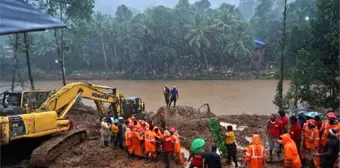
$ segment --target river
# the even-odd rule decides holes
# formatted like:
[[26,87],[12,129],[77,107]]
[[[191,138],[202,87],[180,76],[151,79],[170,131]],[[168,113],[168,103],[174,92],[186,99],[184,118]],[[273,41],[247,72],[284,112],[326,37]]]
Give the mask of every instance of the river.
[[[174,85],[179,89],[179,98],[178,105],[184,105],[191,106],[198,108],[205,103],[209,103],[212,112],[219,115],[223,115],[240,114],[244,113],[249,114],[263,114],[267,115],[277,111],[277,108],[273,105],[272,101],[276,92],[277,81],[273,80],[247,80],[233,81],[225,80],[221,81],[217,80],[195,81],[197,80],[163,81],[159,80],[145,81],[140,80],[136,81],[130,80],[95,80],[87,82],[95,84],[105,85],[115,87],[120,90],[125,97],[132,96],[140,96],[146,104],[146,111],[156,111],[159,107],[164,105],[164,98],[162,92],[165,83],[171,87]],[[58,89],[62,86],[61,81],[35,81],[36,88],[43,89]],[[289,81],[284,81],[284,87],[285,91],[289,86]],[[0,86],[10,84],[9,82],[0,81]],[[85,101],[86,104],[93,106],[95,104],[89,101]],[[8,88],[10,87],[0,87],[0,92]],[[71,83],[76,81],[67,81]]]

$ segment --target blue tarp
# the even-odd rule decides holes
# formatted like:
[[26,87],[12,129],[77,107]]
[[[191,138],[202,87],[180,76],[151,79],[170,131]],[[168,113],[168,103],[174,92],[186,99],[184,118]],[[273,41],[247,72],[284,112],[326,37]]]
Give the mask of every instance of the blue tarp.
[[22,0],[0,0],[0,35],[3,35],[17,33],[42,30],[54,28],[61,28],[67,26],[61,22],[57,19],[51,16],[46,14],[39,10],[34,8],[32,5],[28,4]]
[[262,45],[263,45],[267,44],[259,40],[254,40],[254,43]]

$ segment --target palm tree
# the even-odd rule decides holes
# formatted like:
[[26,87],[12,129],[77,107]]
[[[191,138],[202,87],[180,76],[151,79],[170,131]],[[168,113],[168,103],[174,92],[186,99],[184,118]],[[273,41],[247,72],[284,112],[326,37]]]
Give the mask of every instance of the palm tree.
[[197,50],[197,53],[200,58],[202,54],[203,54],[207,70],[208,68],[209,70],[209,65],[207,57],[205,51],[205,49],[210,48],[211,44],[209,37],[211,34],[211,27],[207,26],[204,22],[204,20],[203,16],[197,14],[190,25],[186,25],[189,30],[190,31],[186,34],[185,39],[189,41],[189,45]]

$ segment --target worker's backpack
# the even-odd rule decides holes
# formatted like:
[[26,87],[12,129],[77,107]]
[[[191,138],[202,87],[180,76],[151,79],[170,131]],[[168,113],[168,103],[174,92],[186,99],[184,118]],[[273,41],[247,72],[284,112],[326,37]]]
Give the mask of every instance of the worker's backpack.
[[116,135],[117,134],[119,129],[118,126],[117,126],[113,124],[111,126],[111,133],[112,135]]

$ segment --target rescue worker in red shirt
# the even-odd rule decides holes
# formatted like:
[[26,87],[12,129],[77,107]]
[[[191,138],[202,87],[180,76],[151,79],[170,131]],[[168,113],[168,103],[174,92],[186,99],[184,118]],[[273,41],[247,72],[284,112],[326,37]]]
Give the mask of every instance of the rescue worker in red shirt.
[[313,157],[313,153],[317,153],[319,145],[319,130],[317,129],[316,122],[314,119],[309,119],[304,125],[302,134],[303,140],[302,144],[301,157],[302,159],[305,164],[303,165],[315,165],[313,166],[308,166],[311,167],[315,167],[319,168],[320,166],[320,158],[316,157]]
[[280,117],[279,117],[278,121],[280,122],[281,126],[281,133],[280,133],[281,135],[287,133],[288,131],[288,118],[286,116],[286,112],[283,110],[279,110],[278,112]]
[[199,168],[203,168],[203,160],[205,152],[203,151],[204,152],[195,153],[197,154],[190,153],[190,155],[188,160],[190,161],[192,157],[192,159],[191,164],[190,164],[189,168],[193,168],[195,167]]
[[298,152],[300,153],[301,138],[302,130],[300,126],[297,122],[297,117],[293,115],[288,119],[290,119],[290,123],[291,125],[289,133],[292,139],[295,143],[297,146]]
[[281,150],[280,145],[277,141],[280,139],[281,125],[276,119],[276,117],[273,113],[270,117],[270,119],[267,126],[269,150],[269,157],[268,161],[272,161],[272,154],[275,149],[278,159],[280,159]]
[[165,130],[164,133],[164,135],[162,139],[161,138],[162,144],[162,146],[164,154],[164,162],[166,166],[166,168],[170,168],[170,165],[169,156],[173,151],[174,150],[173,145],[173,141],[169,131],[167,130]]

